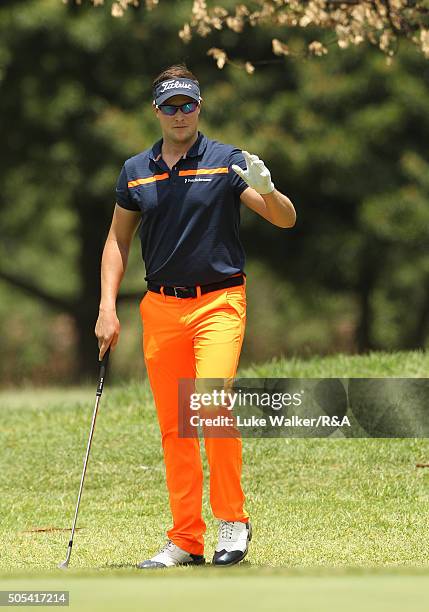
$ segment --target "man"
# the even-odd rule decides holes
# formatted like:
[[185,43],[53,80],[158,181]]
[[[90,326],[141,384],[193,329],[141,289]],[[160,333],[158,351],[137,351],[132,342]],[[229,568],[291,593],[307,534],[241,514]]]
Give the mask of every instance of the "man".
[[[245,328],[246,308],[244,253],[239,238],[240,202],[275,225],[286,228],[294,226],[296,215],[291,201],[274,188],[269,171],[259,157],[210,139],[197,130],[202,101],[198,80],[184,65],[175,65],[162,72],[153,82],[153,108],[161,126],[162,138],[151,147],[126,161],[119,176],[116,190],[117,200],[102,259],[100,309],[95,332],[98,339],[101,359],[109,346],[116,348],[120,328],[115,306],[120,283],[126,268],[131,240],[139,224],[143,258],[145,262],[148,290],[140,305],[143,328],[143,348],[146,367],[156,406],[161,434],[173,527],[167,532],[168,541],[158,554],[138,565],[141,569],[205,563],[203,534],[207,528],[201,516],[203,479],[199,439],[178,436],[178,379],[183,378],[219,378],[231,380],[236,374]],[[220,521],[218,542],[213,557],[213,565],[228,566],[239,562],[246,556],[252,533],[241,484],[242,452],[240,436],[224,438],[205,438],[205,448],[210,469],[210,502],[213,513]]]

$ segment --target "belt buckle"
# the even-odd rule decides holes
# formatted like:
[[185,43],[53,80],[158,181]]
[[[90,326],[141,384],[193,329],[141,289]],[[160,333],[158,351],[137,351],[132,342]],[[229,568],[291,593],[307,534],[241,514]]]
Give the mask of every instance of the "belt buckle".
[[181,296],[177,294],[177,290],[185,289],[186,291],[187,287],[185,286],[174,286],[173,288],[175,297],[180,299],[186,296]]

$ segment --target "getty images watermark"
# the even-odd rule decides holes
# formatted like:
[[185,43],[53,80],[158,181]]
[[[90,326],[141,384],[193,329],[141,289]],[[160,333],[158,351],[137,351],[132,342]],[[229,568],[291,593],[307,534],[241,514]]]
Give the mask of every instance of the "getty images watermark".
[[233,381],[221,379],[180,379],[179,384],[179,437],[186,437],[350,437],[429,438],[429,378],[327,378],[323,379],[293,378],[247,379],[241,378]]

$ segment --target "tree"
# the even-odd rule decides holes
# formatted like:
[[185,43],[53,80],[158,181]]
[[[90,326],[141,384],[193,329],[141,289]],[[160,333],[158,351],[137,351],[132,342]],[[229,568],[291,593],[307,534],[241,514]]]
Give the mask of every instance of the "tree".
[[[151,145],[160,135],[150,104],[152,78],[172,62],[185,61],[199,77],[205,101],[201,115],[202,129],[209,137],[233,143],[261,156],[271,170],[276,186],[291,197],[297,208],[298,222],[292,232],[276,229],[248,211],[243,211],[243,239],[249,259],[256,259],[276,275],[279,292],[286,283],[294,290],[296,323],[304,327],[310,322],[327,325],[324,302],[340,298],[345,306],[340,314],[354,325],[357,349],[424,346],[427,339],[429,290],[427,245],[428,155],[426,144],[429,138],[427,64],[411,45],[403,45],[394,64],[387,66],[382,55],[362,45],[316,58],[287,56],[273,64],[265,30],[254,29],[250,60],[267,62],[251,77],[230,63],[220,72],[205,54],[206,40],[195,36],[186,47],[176,34],[187,7],[172,12],[165,2],[149,13],[142,6],[129,9],[122,19],[113,19],[107,9],[28,1],[23,5],[13,1],[0,8],[0,136],[4,144],[0,176],[0,221],[4,235],[0,248],[0,280],[34,297],[49,309],[70,314],[77,332],[77,377],[93,372],[96,343],[93,331],[98,309],[100,255],[114,205],[114,185],[123,160]],[[248,50],[247,42],[237,31],[217,30],[208,35],[208,43],[240,57]],[[144,292],[143,273],[138,256],[126,276],[132,282],[121,291],[120,299],[137,298]],[[276,350],[289,350],[291,303],[279,297],[279,313],[286,331],[277,339]],[[291,43],[302,50],[310,40],[295,33]]]
[[[158,136],[149,103],[143,111],[143,121],[129,110],[141,108],[143,99],[150,100],[151,84],[150,76],[157,67],[148,67],[148,50],[141,41],[140,24],[115,21],[108,13],[94,15],[74,6],[58,5],[55,1],[41,4],[37,2],[11,3],[0,9],[0,111],[3,119],[0,128],[1,139],[4,145],[0,176],[2,191],[0,198],[0,217],[5,238],[1,248],[0,279],[41,301],[49,308],[68,313],[74,322],[77,334],[76,361],[76,377],[82,378],[94,372],[96,343],[94,332],[99,296],[99,270],[102,247],[110,221],[114,202],[114,186],[122,163],[129,156],[147,146]],[[128,294],[122,293],[120,299],[126,299]]]
[[[252,0],[246,4],[228,1],[216,2],[212,7],[208,7],[206,0],[194,0],[189,20],[184,24],[179,34],[184,41],[189,41],[194,31],[203,38],[214,30],[230,29],[235,32],[242,33],[247,25],[256,28],[275,27],[287,37],[291,30],[314,29],[335,33],[335,41],[341,49],[367,42],[377,47],[390,58],[396,54],[400,39],[407,39],[417,46],[426,58],[429,58],[429,30],[428,26],[429,6],[427,0],[311,0],[303,2],[296,0]],[[112,16],[122,17],[129,6],[138,6],[140,0],[115,0],[112,5]],[[294,52],[290,46],[278,38],[272,38],[272,50],[275,55],[286,56]],[[328,46],[319,40],[311,40],[306,47],[309,53],[319,56],[328,53]],[[207,52],[216,59],[218,67],[222,68],[228,59],[226,52],[218,48],[212,48]],[[144,0],[148,10],[152,10],[160,4],[160,0]],[[251,62],[246,62],[245,67],[251,74],[255,68]],[[92,0],[94,6],[102,6],[105,0]]]
[[[364,49],[355,48],[309,61],[288,59],[283,70],[277,63],[265,66],[262,77],[249,79],[244,73],[233,71],[234,84],[221,96],[217,120],[231,136],[244,129],[247,149],[256,151],[267,163],[281,190],[289,194],[297,206],[298,223],[288,237],[275,239],[269,227],[259,228],[258,256],[264,258],[268,266],[291,281],[300,293],[309,299],[323,290],[331,296],[354,296],[348,310],[349,319],[356,322],[356,348],[362,351],[374,348],[425,347],[428,333],[428,261],[429,193],[426,177],[428,158],[426,143],[429,137],[429,125],[426,110],[429,100],[426,62],[405,44],[393,66],[387,66],[381,55]],[[256,235],[257,219],[250,218],[246,236]],[[256,36],[251,50],[256,57],[260,50]]]

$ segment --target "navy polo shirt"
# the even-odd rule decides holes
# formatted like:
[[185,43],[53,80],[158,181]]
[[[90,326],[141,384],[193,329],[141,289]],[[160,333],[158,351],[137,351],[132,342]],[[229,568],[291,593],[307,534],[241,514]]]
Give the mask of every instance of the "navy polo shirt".
[[123,166],[116,187],[116,200],[118,205],[132,211],[140,211],[142,216],[139,232],[143,258],[146,268],[145,280],[161,285],[190,286],[215,282],[243,271],[245,260],[245,254],[239,238],[240,212],[240,195],[249,186],[230,168],[233,163],[245,169],[246,163],[241,151],[233,146],[209,139],[199,131],[197,140],[171,170],[161,156],[162,138],[152,147],[128,159]]

